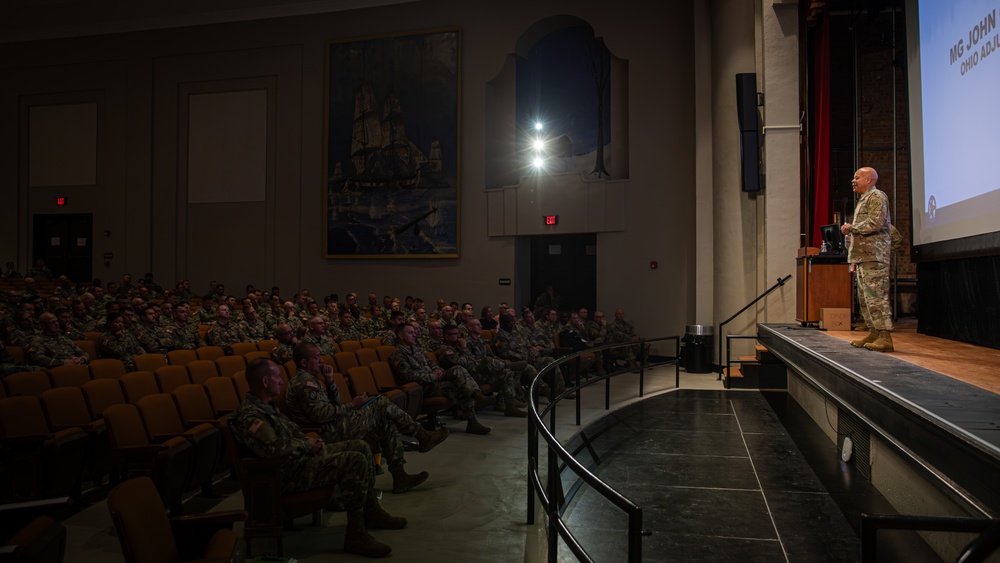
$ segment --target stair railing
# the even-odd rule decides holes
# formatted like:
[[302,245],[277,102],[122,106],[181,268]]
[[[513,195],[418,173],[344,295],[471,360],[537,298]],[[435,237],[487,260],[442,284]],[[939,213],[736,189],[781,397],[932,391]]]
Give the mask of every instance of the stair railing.
[[[724,367],[728,365],[728,349],[725,363],[723,360],[722,349],[722,342],[725,337],[723,333],[723,327],[735,319],[745,311],[779,287],[783,286],[792,277],[791,273],[784,277],[777,279],[776,283],[747,304],[737,312],[727,319],[719,324],[719,338],[718,346],[719,362],[718,366],[719,368],[717,380],[721,380],[723,375]],[[728,388],[728,379],[726,385]]]

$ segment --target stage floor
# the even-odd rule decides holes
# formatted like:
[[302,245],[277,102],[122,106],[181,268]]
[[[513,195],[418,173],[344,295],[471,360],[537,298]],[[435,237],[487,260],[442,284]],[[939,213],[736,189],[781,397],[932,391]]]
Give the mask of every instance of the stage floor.
[[[895,351],[887,354],[906,362],[940,373],[996,394],[1000,394],[1000,350],[919,334],[914,326],[903,326],[896,329],[892,334]],[[865,337],[866,333],[846,331],[825,331],[828,335],[844,341],[849,341]]]

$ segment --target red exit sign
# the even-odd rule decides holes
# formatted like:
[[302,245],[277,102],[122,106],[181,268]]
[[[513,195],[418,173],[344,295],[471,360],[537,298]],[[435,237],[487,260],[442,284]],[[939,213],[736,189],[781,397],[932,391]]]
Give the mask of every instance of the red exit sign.
[[558,215],[545,215],[544,218],[544,224],[547,226],[553,226],[558,224]]

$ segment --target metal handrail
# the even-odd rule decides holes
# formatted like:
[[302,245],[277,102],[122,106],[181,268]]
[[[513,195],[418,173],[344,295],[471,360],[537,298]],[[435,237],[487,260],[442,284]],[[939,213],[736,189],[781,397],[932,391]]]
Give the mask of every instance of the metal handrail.
[[732,364],[752,363],[750,360],[731,360],[731,339],[757,339],[757,335],[726,335],[725,369],[721,372],[725,375],[724,382],[724,389],[730,389],[730,376]]
[[963,549],[956,562],[971,563],[983,561],[1000,548],[1000,520],[985,518],[875,514],[862,514],[861,531],[862,563],[874,563],[877,555],[877,531],[885,529],[919,531],[932,531],[966,533],[980,533],[977,537]]
[[788,280],[792,278],[792,274],[787,274],[785,277],[777,279],[776,283],[762,293],[734,314],[724,321],[719,324],[719,366],[718,379],[721,379],[723,374],[722,367],[722,349],[723,327],[730,322],[734,320],[745,311],[776,289],[784,285]]
[[[587,349],[564,356],[541,370],[531,382],[529,390],[531,399],[528,406],[528,465],[527,524],[535,524],[535,494],[544,506],[547,519],[548,561],[555,563],[558,555],[558,539],[561,537],[578,560],[590,563],[592,559],[562,519],[562,499],[559,460],[581,480],[614,505],[628,514],[628,562],[635,563],[641,561],[641,537],[651,532],[642,529],[642,508],[624,496],[592,473],[561,445],[554,435],[557,405],[568,393],[577,392],[576,409],[576,426],[581,425],[580,410],[583,388],[605,380],[605,410],[610,410],[610,379],[633,371],[627,370],[596,377],[582,382],[577,370],[575,384],[557,396],[553,396],[547,406],[539,412],[538,403],[539,385],[543,378],[554,371],[556,377],[563,377],[559,367],[587,353],[610,351],[631,346],[644,350],[647,343],[673,339],[675,346],[675,359],[664,363],[675,363],[675,386],[679,388],[679,366],[680,336],[672,336],[652,339],[642,339],[637,342],[611,344]],[[538,458],[539,434],[546,443],[546,483],[544,487],[540,476]],[[639,397],[644,396],[644,372],[648,364],[645,354],[639,354]],[[549,427],[541,418],[549,414]]]

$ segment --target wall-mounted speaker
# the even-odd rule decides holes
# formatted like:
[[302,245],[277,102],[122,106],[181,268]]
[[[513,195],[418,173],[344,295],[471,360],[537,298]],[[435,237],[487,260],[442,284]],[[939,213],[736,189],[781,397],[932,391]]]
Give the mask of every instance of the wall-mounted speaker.
[[756,192],[762,189],[760,170],[760,145],[757,106],[756,77],[755,73],[737,73],[736,78],[736,87],[737,109],[740,134],[741,188],[743,192]]

